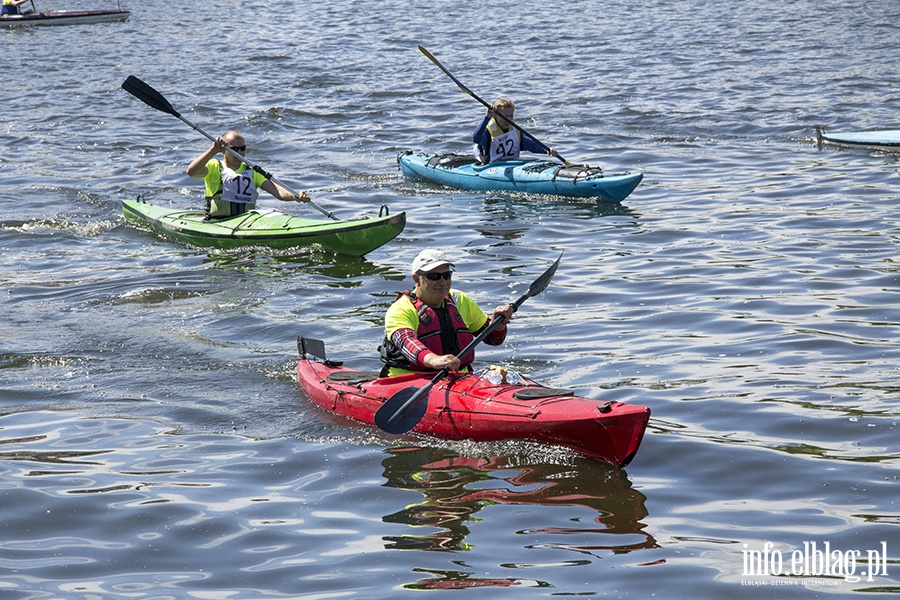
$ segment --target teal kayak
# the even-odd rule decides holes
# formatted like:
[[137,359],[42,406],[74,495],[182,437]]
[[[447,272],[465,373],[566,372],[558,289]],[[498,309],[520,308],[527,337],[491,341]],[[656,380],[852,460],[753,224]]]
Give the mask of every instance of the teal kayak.
[[140,200],[123,200],[123,214],[127,220],[169,239],[194,246],[227,249],[254,246],[278,249],[289,249],[315,245],[337,254],[362,256],[380,247],[393,239],[405,228],[406,214],[387,215],[385,206],[378,217],[336,221],[300,218],[273,210],[253,210],[238,216],[221,219],[205,219],[204,211],[175,209],[148,204]]
[[492,163],[485,165],[478,164],[474,157],[456,154],[428,155],[405,151],[398,156],[398,163],[403,174],[406,178],[423,180],[459,189],[481,191],[502,191],[590,198],[616,203],[621,202],[636,188],[643,178],[643,173],[629,173],[614,175],[605,175],[600,168],[583,165],[567,166],[557,161],[540,160],[536,161],[522,160]]
[[815,128],[819,144],[826,143],[848,147],[866,148],[894,152],[900,152],[900,130],[886,130],[840,133],[826,133],[823,126]]

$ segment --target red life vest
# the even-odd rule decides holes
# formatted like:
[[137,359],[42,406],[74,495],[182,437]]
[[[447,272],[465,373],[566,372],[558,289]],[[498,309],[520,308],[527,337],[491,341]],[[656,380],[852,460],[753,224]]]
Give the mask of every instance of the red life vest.
[[[467,327],[450,293],[444,299],[444,306],[436,309],[427,305],[407,289],[402,294],[407,296],[416,310],[419,318],[419,325],[416,332],[418,339],[431,351],[439,355],[449,354],[458,355],[460,351],[473,341],[475,336]],[[429,370],[417,365],[411,365],[390,340],[386,339],[384,344],[386,352],[382,352],[382,359],[389,365],[411,370]],[[473,363],[474,353],[470,353],[461,359],[461,368]]]

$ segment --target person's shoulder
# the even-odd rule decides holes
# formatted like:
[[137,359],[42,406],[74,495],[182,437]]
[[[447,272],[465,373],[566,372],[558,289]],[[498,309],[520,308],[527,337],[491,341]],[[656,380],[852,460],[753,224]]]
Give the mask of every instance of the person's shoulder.
[[486,322],[487,316],[475,300],[463,291],[453,289],[451,292],[456,307],[461,317],[470,329],[474,328],[478,329]]
[[222,177],[221,165],[217,159],[209,159],[206,164],[206,174],[201,178],[210,183],[220,181]]
[[260,172],[253,168],[253,175],[252,175],[254,183],[258,188],[264,183],[270,179]]
[[464,305],[473,305],[477,306],[477,304],[471,296],[465,292],[460,289],[452,288],[450,294],[457,306]]
[[416,329],[418,325],[418,315],[416,310],[409,298],[404,294],[391,303],[385,313],[385,324],[386,334],[390,337],[397,329],[406,328]]
[[388,309],[389,311],[393,310],[394,311],[406,309],[415,309],[412,301],[406,293],[400,292],[397,297],[391,304]]

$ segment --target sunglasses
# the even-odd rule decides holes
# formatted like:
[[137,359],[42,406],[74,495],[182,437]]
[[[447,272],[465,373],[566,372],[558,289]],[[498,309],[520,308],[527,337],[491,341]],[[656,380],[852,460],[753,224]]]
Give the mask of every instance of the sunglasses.
[[443,278],[445,280],[450,280],[452,276],[452,271],[447,271],[443,272],[438,272],[420,273],[419,275],[430,281],[434,282],[438,281]]
[[230,149],[235,151],[238,152],[245,152],[246,148],[246,145],[243,145],[239,146],[229,146]]

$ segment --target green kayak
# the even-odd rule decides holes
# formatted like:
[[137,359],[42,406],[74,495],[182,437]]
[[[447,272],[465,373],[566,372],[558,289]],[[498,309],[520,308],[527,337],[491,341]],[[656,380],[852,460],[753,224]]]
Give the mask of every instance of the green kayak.
[[[123,212],[125,218],[166,238],[194,246],[227,249],[251,246],[286,249],[316,245],[337,254],[362,256],[382,246],[397,236],[405,228],[406,216],[403,212],[395,215],[381,214],[377,217],[335,221],[300,218],[273,210],[254,210],[235,217],[207,220],[202,211],[174,209],[148,204],[140,200],[123,200]],[[386,206],[381,209],[386,214]]]

